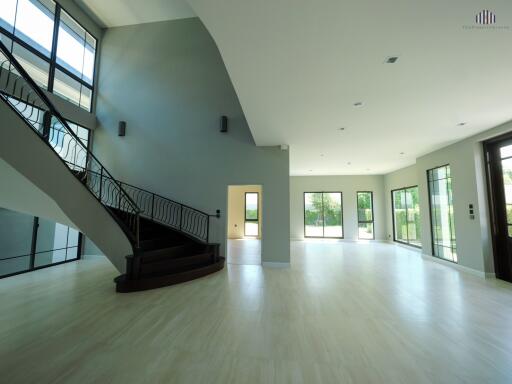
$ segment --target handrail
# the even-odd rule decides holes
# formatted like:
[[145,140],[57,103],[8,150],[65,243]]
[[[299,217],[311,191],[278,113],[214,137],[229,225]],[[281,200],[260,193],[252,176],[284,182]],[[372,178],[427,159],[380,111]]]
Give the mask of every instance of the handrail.
[[[140,208],[140,215],[154,222],[161,223],[177,229],[194,238],[206,243],[210,242],[210,217],[220,218],[220,209],[214,214],[210,214],[160,195],[144,189],[124,182],[118,181]],[[115,208],[117,202],[109,201],[110,205]]]
[[[110,209],[135,247],[139,249],[139,219],[141,210],[122,186],[83,143],[71,128],[43,91],[21,65],[6,46],[0,40],[0,53],[4,56],[5,60],[0,59],[0,97],[57,153],[68,167],[105,207],[110,208],[105,202],[115,196],[119,202],[118,206],[127,214],[120,214]],[[79,163],[68,162],[70,156],[80,159]],[[94,177],[100,175],[99,183]],[[7,77],[3,79],[4,72],[7,72]]]

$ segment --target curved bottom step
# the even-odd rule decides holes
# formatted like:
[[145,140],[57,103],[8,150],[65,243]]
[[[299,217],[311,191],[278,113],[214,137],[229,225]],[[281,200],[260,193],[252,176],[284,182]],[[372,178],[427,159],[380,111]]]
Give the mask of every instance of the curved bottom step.
[[116,291],[122,293],[148,290],[173,285],[189,281],[214,273],[223,269],[225,262],[225,258],[220,257],[218,262],[199,268],[173,274],[149,277],[137,280],[127,280],[124,274],[117,277],[113,280],[116,284]]

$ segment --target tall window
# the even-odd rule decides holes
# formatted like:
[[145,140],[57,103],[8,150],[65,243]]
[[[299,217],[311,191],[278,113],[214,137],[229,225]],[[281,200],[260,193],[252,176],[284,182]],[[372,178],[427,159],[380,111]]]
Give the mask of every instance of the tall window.
[[48,220],[0,208],[0,277],[24,272],[51,265],[79,259],[82,236],[77,230]]
[[90,34],[56,3],[52,0],[1,0],[2,4],[0,8],[0,39],[11,51],[27,72],[36,82],[40,86],[66,99],[89,112],[92,106],[94,68],[97,40]]
[[434,256],[445,259],[450,261],[457,262],[456,243],[454,222],[453,207],[452,185],[450,165],[435,168],[427,171],[430,201],[432,236],[432,243]]
[[373,192],[357,192],[357,200],[358,222],[358,239],[374,239],[374,223],[373,200]]
[[404,243],[415,246],[421,247],[421,234],[418,186],[413,186],[392,191],[393,216],[394,232],[394,241]]
[[343,238],[342,211],[342,192],[306,192],[304,195],[304,220],[305,230],[304,228],[305,237],[328,238]]
[[255,192],[245,192],[245,223],[244,232],[245,236],[255,237],[259,236],[259,193]]

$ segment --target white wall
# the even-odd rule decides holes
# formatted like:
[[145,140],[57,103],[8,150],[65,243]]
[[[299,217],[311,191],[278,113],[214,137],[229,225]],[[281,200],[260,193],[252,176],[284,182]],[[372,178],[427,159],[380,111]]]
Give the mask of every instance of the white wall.
[[245,237],[245,193],[250,192],[258,192],[258,205],[259,215],[258,219],[259,233],[258,238],[261,238],[262,207],[262,202],[263,198],[261,186],[229,186],[228,193],[228,239],[241,239]]
[[[262,262],[289,262],[289,219],[289,153],[276,147],[256,147],[234,89],[215,43],[198,18],[186,19],[108,29],[105,33],[102,46],[97,112],[99,126],[95,133],[95,152],[116,177],[131,184],[147,189],[212,214],[219,208],[223,214],[220,220],[212,219],[212,240],[222,244],[222,252],[225,256],[227,195],[229,185],[262,185],[264,193],[262,232]],[[219,125],[222,114],[229,117],[229,133],[219,133]],[[127,121],[126,137],[116,136],[119,120]]]
[[376,240],[384,240],[386,231],[386,214],[384,208],[384,176],[294,176],[290,177],[290,207],[291,239],[304,239],[304,192],[343,192],[343,221],[344,239],[351,240],[358,240],[357,206],[356,193],[359,191],[372,191],[374,202],[374,228]]

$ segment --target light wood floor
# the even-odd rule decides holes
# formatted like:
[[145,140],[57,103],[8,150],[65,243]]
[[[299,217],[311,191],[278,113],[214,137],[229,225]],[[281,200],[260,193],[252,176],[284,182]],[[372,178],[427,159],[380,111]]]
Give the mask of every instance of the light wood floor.
[[88,260],[0,280],[0,383],[75,383],[447,383],[512,383],[512,285],[494,280],[488,281],[433,262],[422,260],[417,253],[388,244],[324,243],[292,242],[292,267],[288,269],[265,269],[259,266],[230,264],[223,272],[193,282],[143,293],[115,294],[112,278],[117,274],[105,259]]
[[261,240],[257,239],[234,239],[228,240],[227,249],[227,262],[231,264],[248,265],[261,265]]

